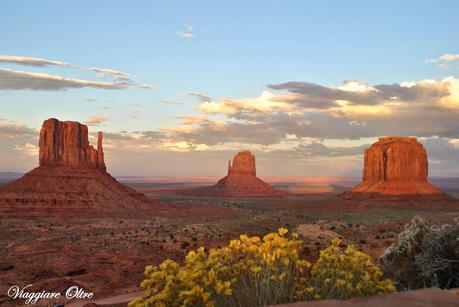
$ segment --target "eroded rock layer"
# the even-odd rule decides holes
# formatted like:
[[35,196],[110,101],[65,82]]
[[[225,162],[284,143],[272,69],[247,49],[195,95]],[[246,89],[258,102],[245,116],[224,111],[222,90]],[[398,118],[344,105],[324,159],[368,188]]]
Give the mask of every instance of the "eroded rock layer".
[[103,136],[102,132],[98,132],[98,145],[97,150],[88,142],[88,127],[77,122],[69,121],[62,122],[52,118],[44,121],[40,132],[39,151],[39,166],[61,166],[75,168],[98,168],[105,171],[105,165],[102,144],[102,140]]
[[359,199],[384,197],[401,198],[408,198],[416,196],[426,196],[432,198],[449,198],[446,194],[441,191],[428,182],[428,161],[426,152],[422,144],[418,142],[416,138],[408,137],[383,137],[369,148],[365,149],[364,158],[363,181],[359,184],[344,193],[343,197],[349,199]]
[[285,193],[274,188],[270,185],[256,177],[256,173],[255,156],[249,151],[241,151],[233,158],[232,165],[230,160],[229,163],[227,176],[218,181],[213,187],[203,188],[193,190],[190,194],[222,197],[273,197],[286,195]]
[[26,174],[21,178],[8,184],[0,189],[0,215],[27,210],[32,212],[45,207],[52,213],[79,210],[83,216],[90,212],[95,213],[130,209],[147,209],[151,204],[143,194],[121,184],[114,179],[106,170],[102,142],[103,136],[102,132],[98,132],[98,139],[97,150],[89,143],[87,126],[71,121],[62,122],[55,119],[49,119],[44,122],[40,133],[39,148],[39,166]]

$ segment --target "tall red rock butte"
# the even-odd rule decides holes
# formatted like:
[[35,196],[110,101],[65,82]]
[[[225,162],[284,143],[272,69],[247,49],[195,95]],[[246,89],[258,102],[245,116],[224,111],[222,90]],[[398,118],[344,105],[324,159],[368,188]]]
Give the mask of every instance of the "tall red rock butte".
[[121,209],[146,208],[152,204],[147,204],[147,198],[142,194],[117,182],[106,170],[103,148],[103,132],[98,133],[97,149],[90,145],[88,139],[88,127],[77,122],[69,121],[61,121],[52,118],[44,121],[40,132],[39,149],[39,166],[27,173],[22,177],[0,189],[0,214],[12,213],[10,215],[32,214],[46,207],[48,211],[56,214],[79,210],[80,214],[101,213]]
[[417,196],[440,199],[450,199],[447,195],[428,182],[428,161],[426,152],[422,144],[418,142],[416,138],[410,137],[391,136],[381,138],[369,148],[365,149],[364,158],[363,181],[347,191],[342,195],[346,199],[408,199]]
[[40,132],[39,149],[39,166],[55,167],[86,168],[97,168],[104,172],[106,171],[102,142],[103,138],[103,133],[98,131],[98,140],[97,151],[93,146],[89,144],[88,137],[88,127],[77,122],[66,121],[62,122],[55,119],[49,119],[44,122]]
[[227,176],[221,179],[213,186],[206,188],[194,189],[195,194],[202,195],[206,195],[220,197],[271,197],[282,196],[286,194],[285,192],[279,191],[257,177],[256,176],[256,171],[255,156],[249,151],[241,151],[233,159],[232,164],[229,160]]

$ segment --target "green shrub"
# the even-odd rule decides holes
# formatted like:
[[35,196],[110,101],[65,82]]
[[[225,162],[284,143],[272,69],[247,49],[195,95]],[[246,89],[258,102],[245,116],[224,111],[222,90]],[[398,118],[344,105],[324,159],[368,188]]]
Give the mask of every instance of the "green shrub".
[[393,279],[398,289],[401,290],[416,289],[426,287],[431,287],[448,288],[459,287],[459,219],[455,220],[453,225],[431,226],[426,221],[419,217],[415,217],[411,221],[399,235],[398,242],[390,246],[379,259],[380,266],[385,274]]

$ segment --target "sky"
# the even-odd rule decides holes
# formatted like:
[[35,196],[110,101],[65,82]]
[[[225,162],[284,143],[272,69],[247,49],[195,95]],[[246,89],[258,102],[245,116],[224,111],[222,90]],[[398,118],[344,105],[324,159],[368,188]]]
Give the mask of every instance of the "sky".
[[353,176],[362,174],[363,150],[383,135],[417,136],[427,149],[431,176],[459,176],[459,168],[459,6],[459,1],[58,1],[4,1],[0,3],[0,171],[26,172],[38,164],[38,134],[43,121],[51,117],[82,122],[89,126],[91,143],[99,130],[105,132],[104,147],[109,172],[119,176],[203,176],[224,174],[229,159],[240,150],[250,150],[257,156],[257,173],[266,176]]

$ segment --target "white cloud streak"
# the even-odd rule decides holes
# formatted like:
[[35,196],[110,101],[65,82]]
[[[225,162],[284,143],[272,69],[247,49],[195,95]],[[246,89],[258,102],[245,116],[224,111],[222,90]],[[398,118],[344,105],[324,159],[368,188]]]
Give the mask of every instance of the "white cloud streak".
[[429,63],[433,64],[437,64],[436,66],[437,68],[441,68],[443,69],[448,68],[449,64],[452,62],[459,60],[459,54],[454,54],[448,53],[446,54],[445,54],[436,58],[431,59],[427,59],[426,62]]
[[125,89],[129,87],[129,83],[92,81],[88,80],[67,78],[62,76],[43,73],[28,72],[22,71],[16,71],[4,68],[0,68],[0,90],[38,90],[55,91],[73,88],[82,88],[86,87],[104,89]]
[[96,126],[101,124],[107,121],[108,119],[106,116],[96,115],[92,116],[90,116],[84,123],[91,126]]
[[0,62],[17,64],[40,67],[51,66],[77,67],[69,63],[61,61],[56,61],[43,58],[25,57],[20,56],[0,55]]
[[194,31],[193,30],[193,26],[191,25],[185,25],[186,29],[185,30],[178,33],[179,36],[184,39],[190,39],[195,37]]
[[[135,87],[143,89],[151,89],[154,87],[149,84],[137,83],[132,75],[121,71],[109,68],[91,67],[85,67],[74,65],[70,63],[62,61],[51,60],[43,58],[28,57],[5,55],[0,55],[0,63],[6,63],[23,65],[28,66],[43,67],[56,66],[89,71],[97,73],[99,77],[106,80],[108,82],[75,79],[67,78],[63,76],[32,72],[16,71],[4,68],[0,68],[0,80],[0,89],[18,90],[22,89],[41,90],[59,90],[69,88],[91,87],[95,88],[112,89],[125,89],[131,87]],[[9,81],[4,79],[9,77]],[[27,85],[30,80],[31,84]]]

